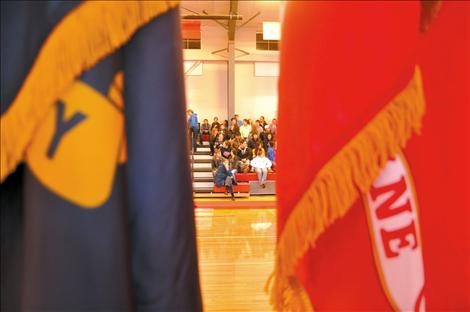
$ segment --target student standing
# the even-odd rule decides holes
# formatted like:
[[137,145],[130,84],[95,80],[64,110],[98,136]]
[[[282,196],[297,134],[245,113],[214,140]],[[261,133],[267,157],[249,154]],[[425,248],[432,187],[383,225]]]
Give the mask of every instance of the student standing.
[[195,153],[197,149],[197,140],[199,132],[199,126],[197,114],[191,109],[187,109],[187,114],[189,117],[188,122],[189,126],[190,136],[192,139],[192,148]]

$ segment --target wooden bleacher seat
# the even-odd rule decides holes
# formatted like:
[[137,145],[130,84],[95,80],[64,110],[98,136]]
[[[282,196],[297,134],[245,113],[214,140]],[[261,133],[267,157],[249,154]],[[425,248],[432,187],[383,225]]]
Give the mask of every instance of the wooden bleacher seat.
[[[237,173],[236,176],[237,181],[240,182],[258,181],[258,177],[256,173]],[[270,173],[268,173],[267,180],[268,181],[275,181],[276,179],[276,173],[274,172]]]
[[[250,185],[247,183],[240,183],[237,185],[233,185],[234,193],[250,193]],[[213,192],[216,193],[224,193],[225,191],[225,187],[221,186],[223,187],[214,186],[214,188]]]

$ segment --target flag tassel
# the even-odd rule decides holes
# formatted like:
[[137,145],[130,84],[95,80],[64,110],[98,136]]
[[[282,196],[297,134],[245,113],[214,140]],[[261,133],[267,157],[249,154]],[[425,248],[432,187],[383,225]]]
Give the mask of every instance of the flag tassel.
[[92,67],[99,61],[126,43],[137,30],[157,16],[177,6],[178,1],[126,1],[122,2],[104,1],[90,1],[80,5],[66,16],[55,28],[44,43],[28,75],[19,92],[6,112],[1,116],[0,182],[10,174],[23,159],[25,151],[38,125],[46,114],[48,110],[82,72]]

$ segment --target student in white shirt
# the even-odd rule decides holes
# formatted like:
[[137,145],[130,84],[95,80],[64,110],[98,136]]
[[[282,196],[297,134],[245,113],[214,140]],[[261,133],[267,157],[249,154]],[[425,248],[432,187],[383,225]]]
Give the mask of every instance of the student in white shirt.
[[265,183],[267,178],[268,170],[269,169],[271,168],[272,164],[270,160],[266,157],[265,156],[263,150],[259,149],[257,153],[257,156],[252,160],[251,161],[251,165],[255,170],[258,176],[259,183],[262,188],[265,188]]
[[250,133],[252,130],[252,128],[247,119],[245,119],[243,120],[243,124],[240,128],[240,133],[242,138],[246,138],[245,139],[249,137]]

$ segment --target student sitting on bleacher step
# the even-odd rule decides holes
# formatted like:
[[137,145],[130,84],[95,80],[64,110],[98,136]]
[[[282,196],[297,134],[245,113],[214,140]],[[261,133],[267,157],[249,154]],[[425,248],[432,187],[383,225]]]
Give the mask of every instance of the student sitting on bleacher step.
[[251,125],[249,123],[248,119],[244,119],[243,121],[243,125],[240,128],[241,137],[247,139],[249,136],[252,129]]
[[220,147],[221,152],[223,157],[228,159],[230,157],[231,153],[231,149],[228,141],[224,141]]
[[273,136],[272,133],[268,132],[266,132],[263,141],[262,139],[263,145],[264,150],[265,148],[266,153],[267,153],[270,142],[271,144],[272,142],[273,146],[275,141]]
[[250,149],[248,149],[246,141],[242,141],[240,145],[238,150],[237,155],[239,159],[239,172],[245,173],[249,172],[250,168],[250,162],[252,154],[251,155]]
[[224,159],[221,154],[220,148],[216,148],[214,152],[214,155],[211,162],[212,171],[214,179],[215,179],[216,173],[220,165],[223,164]]
[[247,144],[250,149],[252,149],[256,148],[261,141],[256,131],[254,132],[252,132],[251,137],[248,141],[248,143]]
[[257,156],[251,161],[251,165],[254,169],[258,176],[258,180],[261,187],[265,189],[265,183],[267,178],[268,172],[272,165],[272,163],[265,155],[262,149],[257,150]]
[[213,151],[218,148],[220,149],[221,148],[224,141],[224,135],[223,133],[219,133],[215,139],[214,137],[214,141],[212,145],[212,151]]
[[203,136],[205,135],[210,136],[210,125],[208,121],[208,119],[204,119],[202,124],[201,127],[201,135]]
[[213,123],[211,125],[211,130],[215,128],[218,129],[219,129],[220,125],[220,123],[218,121],[218,117],[214,117],[213,119]]
[[220,166],[219,166],[215,175],[215,185],[219,187],[225,186],[226,190],[225,192],[226,194],[230,191],[232,201],[233,200],[235,200],[234,196],[233,185],[237,185],[236,180],[234,180],[234,174],[230,169],[229,164],[229,160],[225,158],[224,157],[223,162]]
[[274,167],[275,169],[276,163],[275,156],[276,152],[274,146],[274,142],[270,142],[269,144],[268,142],[267,156],[270,161],[271,161],[273,169]]
[[262,142],[259,142],[257,146],[256,147],[252,149],[252,158],[254,158],[258,155],[258,151],[260,150],[262,151],[264,155],[266,155],[266,151],[263,146],[264,146]]

